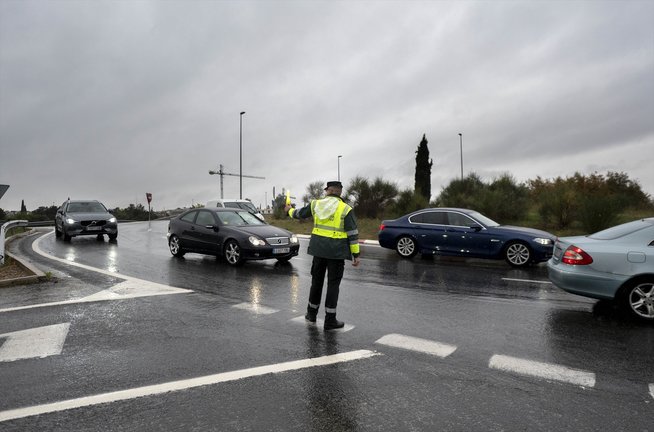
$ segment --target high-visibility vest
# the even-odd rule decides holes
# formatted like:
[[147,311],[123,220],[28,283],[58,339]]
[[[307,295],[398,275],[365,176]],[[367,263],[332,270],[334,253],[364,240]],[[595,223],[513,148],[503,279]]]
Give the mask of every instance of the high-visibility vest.
[[349,234],[345,231],[344,222],[345,217],[353,209],[341,200],[335,197],[327,197],[320,200],[315,200],[311,202],[311,209],[314,220],[314,226],[312,234],[324,237],[339,239],[347,238]]

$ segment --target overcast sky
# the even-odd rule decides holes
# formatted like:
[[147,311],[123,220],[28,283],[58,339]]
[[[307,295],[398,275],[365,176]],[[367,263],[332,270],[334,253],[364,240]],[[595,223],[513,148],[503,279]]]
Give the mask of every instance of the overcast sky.
[[[0,184],[12,185],[0,202],[1,209],[18,210],[23,199],[28,209],[62,203],[66,199],[100,199],[110,208],[146,203],[145,192],[152,192],[155,210],[188,206],[220,197],[220,178],[207,173],[223,164],[226,172],[239,174],[239,113],[243,111],[242,137],[243,175],[262,176],[266,180],[243,178],[243,196],[262,206],[284,187],[300,197],[310,182],[337,179],[339,165],[344,186],[357,175],[395,182],[402,189],[413,188],[417,145],[425,133],[432,159],[432,199],[460,173],[460,139],[462,133],[464,169],[489,181],[507,171],[519,181],[612,171],[624,172],[654,196],[654,1],[185,1],[60,1],[0,0]],[[225,176],[224,197],[239,197],[239,177]]]

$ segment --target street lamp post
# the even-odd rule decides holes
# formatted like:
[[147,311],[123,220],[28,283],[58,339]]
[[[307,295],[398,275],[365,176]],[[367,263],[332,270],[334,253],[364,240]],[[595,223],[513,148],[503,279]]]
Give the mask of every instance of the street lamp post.
[[338,176],[337,180],[340,181],[340,160],[342,157],[342,155],[338,155],[337,161],[338,171]]
[[242,190],[242,117],[245,113],[244,111],[240,113],[240,117],[239,146],[239,154],[240,162],[239,166],[240,166],[239,170],[240,188],[240,199],[244,198],[243,197]]
[[460,152],[461,170],[461,180],[463,180],[463,163],[462,144],[462,133],[459,133],[460,141]]

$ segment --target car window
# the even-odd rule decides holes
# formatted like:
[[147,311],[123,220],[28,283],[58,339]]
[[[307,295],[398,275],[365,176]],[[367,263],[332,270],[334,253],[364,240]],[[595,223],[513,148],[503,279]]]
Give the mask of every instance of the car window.
[[645,228],[651,226],[651,225],[643,221],[639,220],[620,225],[606,229],[590,235],[588,237],[593,239],[600,240],[610,240],[619,238],[628,235]]
[[217,213],[218,218],[223,225],[227,225],[236,226],[242,225],[244,222],[242,218],[238,216],[237,212],[228,211],[230,212],[221,212]]
[[493,220],[477,212],[471,212],[470,216],[475,219],[482,224],[487,227],[495,227],[499,226],[499,224]]
[[223,202],[224,206],[228,208],[235,208],[239,209],[240,208],[237,202]]
[[197,213],[197,211],[193,211],[183,215],[180,219],[182,220],[190,223],[194,223],[195,218]]
[[447,225],[447,215],[443,212],[423,212],[418,214],[411,217],[410,221],[414,223],[421,223],[432,224]]
[[205,211],[199,211],[196,220],[196,224],[204,226],[213,225],[215,224],[215,220],[211,212]]
[[478,225],[474,220],[467,216],[460,213],[451,212],[447,212],[448,224],[452,226],[456,226],[469,227],[474,225]]
[[261,221],[258,217],[249,212],[241,211],[243,212],[238,212],[239,215],[244,221],[247,225],[265,225],[265,223]]
[[68,204],[67,211],[75,213],[90,213],[107,212],[103,205],[98,202],[72,202]]
[[240,207],[241,208],[248,211],[255,213],[257,213],[257,209],[255,208],[253,204],[245,202],[240,202],[242,203],[238,203]]

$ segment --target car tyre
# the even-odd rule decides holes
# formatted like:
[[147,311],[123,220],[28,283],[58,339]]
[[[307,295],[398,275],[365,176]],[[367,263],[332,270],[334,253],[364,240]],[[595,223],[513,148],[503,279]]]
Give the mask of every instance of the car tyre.
[[632,280],[623,288],[622,295],[622,304],[624,308],[634,316],[639,319],[654,322],[654,279],[650,278]]
[[234,266],[238,266],[242,265],[244,261],[241,248],[237,241],[233,240],[230,240],[226,242],[223,253],[224,257],[228,264]]
[[518,267],[524,267],[530,264],[532,258],[532,254],[531,250],[527,244],[520,242],[510,242],[505,249],[504,253],[505,259],[511,266]]
[[62,233],[58,228],[56,224],[55,225],[55,236],[56,238],[60,238],[62,237]]
[[412,237],[408,236],[404,236],[399,238],[396,244],[396,251],[401,257],[406,258],[412,258],[417,252],[417,243]]
[[65,229],[66,228],[62,228],[62,233],[64,241],[69,242],[70,242],[72,237],[69,235],[67,233]]
[[108,234],[108,237],[110,241],[115,241],[117,239],[118,235],[117,233],[115,234]]
[[179,238],[175,235],[172,235],[169,240],[169,248],[172,255],[176,257],[183,257],[185,253],[182,249],[181,247]]

